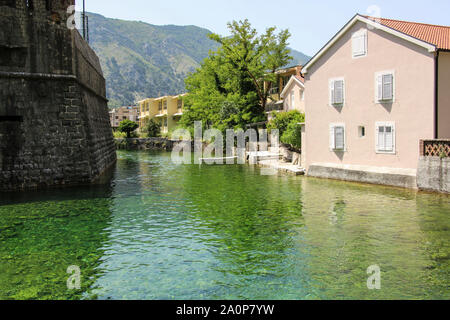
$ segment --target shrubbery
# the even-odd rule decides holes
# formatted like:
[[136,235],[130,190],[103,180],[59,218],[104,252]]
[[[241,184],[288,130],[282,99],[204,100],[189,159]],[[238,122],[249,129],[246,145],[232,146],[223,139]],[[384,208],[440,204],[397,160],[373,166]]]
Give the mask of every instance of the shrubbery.
[[146,121],[142,131],[147,134],[148,137],[159,137],[161,134],[161,128],[159,124],[153,119],[150,119]]
[[291,146],[297,149],[301,149],[301,127],[298,123],[303,123],[305,120],[305,115],[294,109],[293,111],[277,113],[275,111],[272,115],[273,117],[271,121],[269,122],[267,127],[269,132],[274,129],[279,129],[280,141]]

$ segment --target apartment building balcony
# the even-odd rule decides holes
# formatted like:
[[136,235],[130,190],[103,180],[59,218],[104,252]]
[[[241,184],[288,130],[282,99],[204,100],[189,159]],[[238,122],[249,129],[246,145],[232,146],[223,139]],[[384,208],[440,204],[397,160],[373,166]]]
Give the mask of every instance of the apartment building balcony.
[[269,95],[271,99],[271,100],[276,101],[277,101],[281,100],[280,92],[281,93],[279,88],[277,87],[270,89],[269,94]]
[[284,109],[284,102],[279,100],[275,102],[270,102],[266,105],[265,112],[268,113],[275,111],[283,111]]

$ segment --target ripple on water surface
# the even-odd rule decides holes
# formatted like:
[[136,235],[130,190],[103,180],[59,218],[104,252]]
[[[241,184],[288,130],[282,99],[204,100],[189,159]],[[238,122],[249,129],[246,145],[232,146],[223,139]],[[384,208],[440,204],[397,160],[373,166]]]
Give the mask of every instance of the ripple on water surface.
[[[311,299],[449,299],[449,289],[449,226],[450,196],[423,193],[393,188],[298,177],[260,175],[259,169],[248,166],[179,166],[172,164],[169,153],[121,152],[113,178],[109,185],[0,195],[0,299]],[[67,269],[70,265],[80,266],[82,274],[81,290],[70,291],[66,289]],[[374,291],[367,289],[367,267],[379,264],[382,274],[382,289]]]

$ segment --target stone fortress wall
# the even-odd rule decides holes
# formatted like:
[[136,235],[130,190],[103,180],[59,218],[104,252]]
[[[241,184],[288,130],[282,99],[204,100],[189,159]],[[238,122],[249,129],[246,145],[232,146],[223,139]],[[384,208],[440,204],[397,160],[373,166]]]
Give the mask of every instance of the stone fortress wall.
[[0,95],[0,190],[19,190],[59,185],[87,184],[93,182],[116,161],[115,145],[110,126],[107,104],[105,82],[98,57],[76,30],[70,30],[67,26],[67,21],[71,15],[67,13],[68,6],[74,4],[74,0],[0,0]]

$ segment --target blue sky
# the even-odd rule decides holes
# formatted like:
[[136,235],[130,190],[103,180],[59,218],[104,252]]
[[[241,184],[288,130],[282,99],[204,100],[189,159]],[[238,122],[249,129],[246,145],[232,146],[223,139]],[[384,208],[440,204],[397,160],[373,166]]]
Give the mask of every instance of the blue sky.
[[[174,24],[179,25],[197,25],[223,35],[227,34],[226,22],[248,18],[254,27],[263,32],[267,26],[274,26],[281,28],[288,28],[292,34],[290,47],[310,55],[315,54],[355,13],[370,14],[374,15],[379,10],[381,17],[444,25],[450,25],[450,0],[384,0],[380,1],[370,0],[345,0],[341,1],[321,0],[286,0],[280,1],[254,0],[128,0],[86,0],[86,10],[114,18],[142,21],[158,25]],[[77,0],[78,8],[82,1]]]

